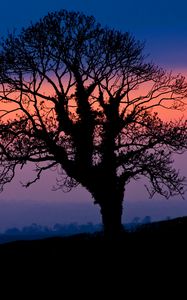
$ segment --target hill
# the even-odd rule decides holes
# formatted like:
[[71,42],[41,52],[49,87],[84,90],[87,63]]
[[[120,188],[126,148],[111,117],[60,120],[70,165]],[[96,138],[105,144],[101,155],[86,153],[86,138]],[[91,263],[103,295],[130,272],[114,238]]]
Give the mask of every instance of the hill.
[[78,234],[67,237],[55,237],[36,240],[28,240],[5,243],[0,245],[0,252],[1,272],[6,279],[5,274],[13,281],[17,280],[26,281],[30,278],[29,286],[35,289],[37,283],[41,290],[40,282],[45,279],[49,284],[53,281],[58,282],[57,290],[71,286],[67,293],[78,292],[72,288],[78,285],[80,295],[87,292],[86,285],[92,290],[99,291],[100,289],[109,291],[114,282],[117,281],[113,287],[118,286],[119,293],[123,292],[124,287],[131,287],[131,293],[136,292],[136,288],[139,287],[138,294],[141,288],[143,293],[149,293],[148,285],[152,285],[154,293],[156,289],[161,292],[162,287],[166,288],[166,280],[169,278],[174,280],[181,278],[186,269],[186,264],[187,248],[186,244],[187,232],[187,217],[184,217],[171,220],[142,225],[135,230],[124,233],[121,240],[116,242],[105,241],[101,233],[91,234]]
[[136,227],[124,232],[120,241],[111,242],[104,239],[101,232],[91,233],[93,234],[84,233],[63,237],[52,237],[36,240],[22,240],[0,244],[0,255],[20,256],[22,257],[27,256],[54,256],[58,257],[64,254],[69,254],[74,251],[82,253],[89,251],[97,252],[98,250],[101,253],[108,249],[108,252],[118,249],[118,251],[131,254],[134,249],[138,249],[140,252],[147,248],[151,249],[153,251],[167,249],[177,243],[178,246],[185,247],[187,235],[187,217],[181,217],[175,219],[145,224]]

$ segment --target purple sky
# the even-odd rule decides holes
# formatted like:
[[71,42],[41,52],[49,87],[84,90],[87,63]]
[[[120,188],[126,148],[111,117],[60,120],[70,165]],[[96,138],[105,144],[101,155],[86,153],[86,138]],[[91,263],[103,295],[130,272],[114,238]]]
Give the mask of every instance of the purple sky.
[[[0,32],[1,36],[6,35],[7,30],[18,29],[43,16],[48,12],[64,8],[66,9],[83,11],[84,13],[94,15],[98,21],[105,25],[124,31],[129,31],[139,39],[146,41],[145,52],[150,54],[150,58],[161,66],[183,72],[187,69],[187,20],[186,16],[187,6],[187,1],[163,1],[137,0],[131,1],[117,0],[113,1],[103,0],[98,1],[94,0],[69,0],[65,1],[61,0],[33,0],[29,2],[24,0],[8,0],[1,3],[0,18]],[[23,189],[19,183],[20,180],[23,180],[30,175],[30,167],[23,173],[19,172],[15,179],[11,184],[6,186],[4,191],[0,196],[0,231],[7,227],[28,225],[34,222],[40,224],[51,225],[57,222],[62,223],[76,222],[85,223],[90,221],[95,222],[100,222],[99,209],[93,205],[91,197],[86,191],[81,188],[75,190],[68,194],[63,194],[62,191],[52,192],[51,188],[55,180],[55,174],[51,172],[45,174],[39,182],[27,189]],[[161,219],[169,216],[173,217],[187,215],[187,200],[177,199],[166,200],[158,196],[150,200],[144,186],[144,181],[137,183],[132,183],[127,187],[126,194],[126,200],[124,208],[125,214],[124,221],[129,222],[136,216],[143,218],[146,215],[150,215],[153,219]],[[187,156],[186,154],[177,161],[177,166],[183,174],[187,176],[186,166]]]

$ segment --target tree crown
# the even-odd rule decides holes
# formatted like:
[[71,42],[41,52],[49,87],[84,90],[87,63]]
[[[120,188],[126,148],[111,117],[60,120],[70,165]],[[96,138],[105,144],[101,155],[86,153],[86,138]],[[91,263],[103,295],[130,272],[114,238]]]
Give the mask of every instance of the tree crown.
[[157,192],[167,197],[176,193],[183,194],[184,180],[172,166],[172,153],[181,153],[187,149],[186,120],[165,121],[158,116],[156,109],[177,110],[184,108],[187,91],[187,85],[183,76],[179,75],[175,76],[147,61],[143,54],[144,44],[138,41],[129,33],[123,33],[103,27],[92,17],[79,13],[63,11],[50,13],[38,22],[23,30],[19,35],[11,34],[1,43],[0,62],[0,185],[10,182],[14,176],[16,166],[32,162],[36,164],[36,178],[30,181],[27,186],[38,179],[43,171],[59,165],[61,170],[59,184],[69,189],[79,183],[86,187],[95,196],[93,189],[93,183],[100,187],[104,180],[109,183],[113,181],[116,185],[123,186],[131,179],[141,175],[148,177],[152,187],[150,194]]

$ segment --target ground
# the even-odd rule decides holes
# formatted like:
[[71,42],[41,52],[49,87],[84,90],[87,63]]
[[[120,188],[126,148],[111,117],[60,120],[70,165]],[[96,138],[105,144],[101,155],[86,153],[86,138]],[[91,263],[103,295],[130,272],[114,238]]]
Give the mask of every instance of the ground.
[[[187,267],[186,265],[187,249],[186,243],[187,235],[187,218],[181,218],[173,220],[145,225],[134,232],[128,233],[124,233],[122,240],[114,243],[103,240],[102,235],[97,234],[93,235],[83,234],[65,238],[51,238],[42,240],[30,241],[21,241],[4,244],[0,246],[1,276],[3,279],[1,286],[3,287],[4,281],[8,282],[9,287],[5,293],[12,292],[11,288],[12,284],[16,282],[16,286],[19,292],[27,287],[26,295],[30,298],[31,291],[36,293],[31,299],[36,299],[39,289],[43,294],[42,300],[46,294],[48,299],[60,299],[55,293],[62,295],[66,294],[63,299],[70,299],[73,294],[79,299],[79,295],[83,298],[89,299],[95,296],[98,300],[104,291],[105,295],[104,300],[109,293],[110,295],[109,299],[123,299],[123,294],[127,296],[125,299],[138,299],[134,294],[145,297],[159,299],[164,298],[164,292],[169,293],[175,288],[178,288],[178,299],[182,299],[179,294],[183,285],[182,280],[187,280],[185,275]],[[53,296],[49,296],[48,289],[52,289]],[[179,288],[178,281],[180,281],[180,290]]]

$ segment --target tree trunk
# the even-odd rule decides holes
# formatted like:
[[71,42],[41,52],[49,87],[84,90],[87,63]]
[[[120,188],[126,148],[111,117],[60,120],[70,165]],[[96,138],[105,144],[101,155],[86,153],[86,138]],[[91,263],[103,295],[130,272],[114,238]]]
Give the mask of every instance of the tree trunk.
[[122,221],[122,216],[123,206],[122,208],[124,192],[123,190],[119,191],[111,191],[108,186],[107,188],[107,192],[106,190],[101,192],[102,196],[102,199],[100,196],[100,200],[96,202],[100,205],[102,218],[104,234],[106,238],[111,240],[115,240],[120,238],[123,230]]
[[110,201],[109,201],[104,204],[101,205],[101,212],[103,225],[104,235],[107,239],[114,240],[115,240],[120,238],[123,230],[122,221],[122,203],[115,203],[115,198],[114,200],[111,204]]

